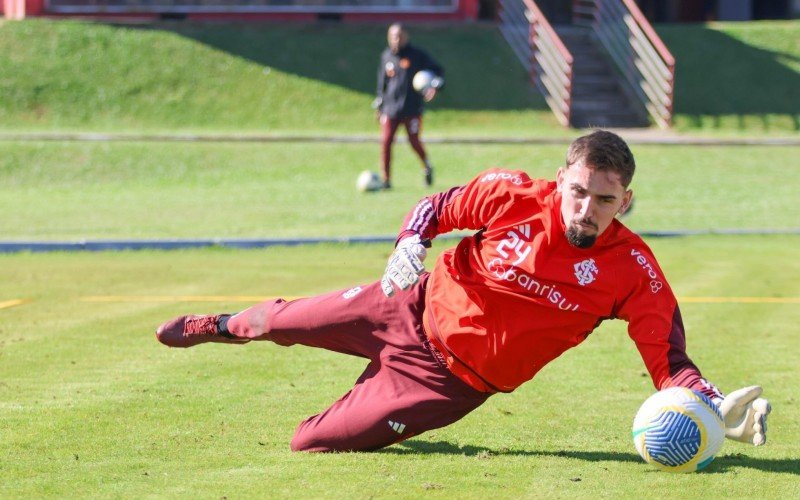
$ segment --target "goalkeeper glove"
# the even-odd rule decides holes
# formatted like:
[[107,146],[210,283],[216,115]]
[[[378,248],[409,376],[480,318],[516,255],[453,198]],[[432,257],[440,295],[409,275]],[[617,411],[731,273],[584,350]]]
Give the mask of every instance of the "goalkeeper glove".
[[385,270],[384,275],[381,280],[381,284],[384,294],[388,297],[392,297],[395,292],[395,286],[402,290],[406,290],[418,281],[419,277],[425,270],[423,261],[428,253],[422,243],[419,235],[414,235],[404,239],[399,242],[390,257]]
[[759,397],[763,389],[759,386],[750,386],[732,392],[719,403],[719,408],[724,420],[726,438],[759,446],[766,442],[767,418],[771,410],[771,406],[767,400]]

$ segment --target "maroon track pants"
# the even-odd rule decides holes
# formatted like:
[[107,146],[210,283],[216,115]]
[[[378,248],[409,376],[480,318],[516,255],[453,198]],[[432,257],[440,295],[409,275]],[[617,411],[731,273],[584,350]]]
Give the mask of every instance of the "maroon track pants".
[[326,410],[301,422],[290,445],[293,451],[362,451],[378,449],[430,430],[448,425],[460,419],[483,403],[490,394],[477,391],[456,377],[446,368],[440,354],[429,345],[421,329],[427,273],[416,286],[391,298],[385,297],[379,282],[314,297],[287,302],[281,299],[264,302],[233,316],[228,323],[229,330],[238,337],[256,340],[269,340],[284,346],[300,344],[368,358],[369,363],[353,388]]
[[405,127],[408,135],[409,142],[416,153],[423,162],[426,160],[426,153],[420,139],[420,134],[422,123],[422,116],[415,116],[403,118],[389,118],[387,114],[382,114],[380,118],[382,136],[381,161],[383,180],[391,180],[391,154],[392,146],[397,130],[402,123]]

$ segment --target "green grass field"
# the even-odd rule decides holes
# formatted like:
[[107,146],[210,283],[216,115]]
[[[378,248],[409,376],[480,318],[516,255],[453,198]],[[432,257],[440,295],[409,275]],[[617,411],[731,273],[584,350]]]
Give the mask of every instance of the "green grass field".
[[[745,497],[757,483],[767,497],[797,497],[798,457],[797,358],[800,268],[795,255],[800,236],[701,236],[649,240],[682,302],[691,356],[724,391],[753,383],[762,384],[775,407],[768,446],[756,449],[730,442],[708,471],[686,477],[653,471],[637,457],[629,436],[633,414],[653,388],[621,322],[604,324],[584,345],[562,356],[514,394],[495,397],[463,421],[374,454],[293,455],[287,447],[298,421],[323,409],[349,388],[365,364],[360,360],[305,348],[281,349],[274,345],[206,346],[185,351],[167,350],[153,339],[156,325],[184,312],[238,311],[261,297],[310,295],[377,279],[389,253],[389,245],[317,246],[249,251],[215,249],[167,252],[0,254],[0,422],[0,455],[5,457],[0,468],[0,496],[298,496],[329,497],[640,496],[643,484],[662,497],[702,495],[710,488]],[[378,151],[375,145],[0,142],[0,202],[2,239],[245,237],[392,234],[406,210],[426,192],[407,146],[398,147],[397,188],[389,193],[357,195],[351,182]],[[636,208],[627,222],[643,230],[702,228],[796,229],[797,148],[637,146]],[[551,176],[566,147],[434,145],[440,190],[462,181],[488,165],[523,166],[534,176]]]
[[[320,411],[350,388],[365,363],[361,360],[302,347],[285,349],[266,343],[241,346],[208,345],[188,350],[170,350],[156,343],[152,331],[161,321],[182,313],[241,310],[255,297],[307,295],[369,281],[378,276],[389,250],[382,245],[323,246],[257,251],[216,250],[157,252],[22,254],[0,255],[1,300],[24,297],[29,303],[1,310],[0,379],[0,497],[76,496],[327,497],[641,497],[644,486],[653,497],[682,498],[705,495],[711,488],[732,497],[794,498],[799,494],[797,357],[800,285],[800,267],[795,256],[800,236],[704,236],[650,241],[683,304],[690,354],[708,376],[726,390],[760,382],[774,405],[768,445],[757,449],[729,441],[707,472],[676,476],[654,470],[639,460],[629,436],[636,408],[653,390],[622,322],[605,323],[581,346],[565,354],[513,394],[496,396],[462,421],[376,453],[314,455],[290,453],[287,445],[299,420]],[[794,298],[787,303],[736,303],[733,297]],[[224,298],[194,301],[169,297],[220,295]],[[729,298],[721,303],[709,303],[707,297]]]
[[[756,448],[729,442],[707,471],[684,476],[657,472],[639,459],[629,435],[633,415],[653,388],[622,322],[609,322],[514,393],[495,397],[459,423],[374,453],[292,454],[287,447],[298,421],[322,410],[349,389],[363,367],[363,360],[306,348],[285,349],[267,343],[171,350],[155,342],[156,325],[181,313],[237,311],[264,297],[311,295],[378,279],[390,252],[389,245],[326,245],[246,251],[215,248],[200,250],[0,255],[0,498],[77,497],[357,497],[419,498],[706,497],[710,491],[730,497],[793,498],[800,496],[799,367],[800,235],[711,235],[649,240],[682,304],[689,353],[705,374],[725,391],[761,383],[774,406],[767,447]],[[29,131],[171,133],[377,134],[370,103],[377,57],[386,27],[362,25],[199,25],[179,23],[131,26],[40,19],[0,25],[0,133]],[[407,144],[397,145],[393,191],[359,195],[352,186],[359,171],[377,168],[378,144],[0,141],[0,241],[153,238],[247,238],[386,235],[395,233],[406,211],[428,191]],[[536,177],[552,177],[575,133],[560,129],[540,98],[528,90],[523,72],[492,26],[414,26],[414,36],[448,66],[448,87],[426,118],[431,135],[563,136],[562,146],[429,144],[438,191],[463,182],[490,165],[524,169]],[[625,223],[639,231],[735,229],[798,231],[799,147],[636,145],[635,209]],[[658,27],[678,57],[677,128],[689,132],[795,136],[797,129],[798,22]],[[438,241],[433,254],[454,242]]]
[[[0,240],[21,240],[129,238],[288,237],[379,235],[395,234],[405,214],[427,191],[423,186],[418,163],[407,144],[396,145],[395,190],[360,196],[353,187],[359,171],[376,168],[378,152],[377,144],[73,143],[24,143],[0,142],[0,213]],[[796,160],[800,147],[711,147],[634,146],[639,171],[632,184],[637,203],[627,223],[636,230],[796,229],[800,177]],[[566,145],[540,146],[432,144],[427,147],[437,169],[435,188],[441,190],[463,183],[490,166],[525,169],[534,177],[552,177],[564,160]]]
[[[748,134],[755,132],[774,134],[789,130],[800,131],[800,22],[715,23],[708,25],[665,25],[657,27],[659,33],[676,58],[675,128],[682,131],[696,130]],[[713,47],[711,53],[704,50]]]
[[[375,133],[378,127],[370,104],[375,95],[377,60],[386,43],[385,26],[365,24],[247,24],[243,25],[171,23],[142,26],[121,26],[65,21],[36,20],[0,25],[0,102],[0,130],[79,130],[112,131],[275,133]],[[493,25],[416,26],[414,40],[427,47],[447,69],[448,89],[431,106],[427,124],[438,133],[478,133],[490,124],[497,133],[524,135],[529,128],[565,135],[540,96],[530,89],[525,71]]]
[[[129,26],[75,21],[36,19],[18,23],[0,23],[0,131],[183,132],[187,133],[374,134],[377,129],[370,103],[374,95],[377,58],[385,43],[385,26],[365,24],[222,24],[160,23]],[[656,26],[676,58],[675,123],[677,131],[708,134],[795,135],[800,129],[800,21]],[[517,137],[570,135],[558,125],[539,93],[532,91],[525,72],[493,24],[411,25],[412,40],[427,48],[446,67],[447,88],[429,107],[425,125],[430,134]]]

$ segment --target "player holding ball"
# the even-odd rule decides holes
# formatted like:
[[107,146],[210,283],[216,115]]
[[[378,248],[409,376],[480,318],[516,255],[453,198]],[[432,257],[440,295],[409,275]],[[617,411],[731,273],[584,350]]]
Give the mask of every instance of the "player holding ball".
[[[408,43],[409,35],[402,24],[396,23],[390,26],[387,33],[388,46],[381,55],[377,80],[377,98],[372,102],[377,111],[382,136],[381,155],[383,189],[391,189],[391,156],[393,143],[397,130],[401,124],[405,126],[411,146],[421,161],[426,186],[431,186],[433,181],[433,169],[420,138],[424,103],[432,100],[443,85],[443,68],[424,51]],[[416,80],[417,89],[415,87],[415,75],[422,73]],[[431,74],[430,78],[421,78],[427,74]]]

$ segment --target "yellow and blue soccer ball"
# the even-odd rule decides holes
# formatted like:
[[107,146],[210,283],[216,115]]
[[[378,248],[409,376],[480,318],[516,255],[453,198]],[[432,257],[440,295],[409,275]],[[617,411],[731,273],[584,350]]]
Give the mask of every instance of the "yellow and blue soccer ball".
[[659,469],[672,472],[691,472],[703,469],[710,464],[723,445],[725,435],[723,419],[716,405],[704,394],[682,387],[673,387],[655,393],[644,402],[638,411],[634,420],[632,433],[635,447],[642,458]]

